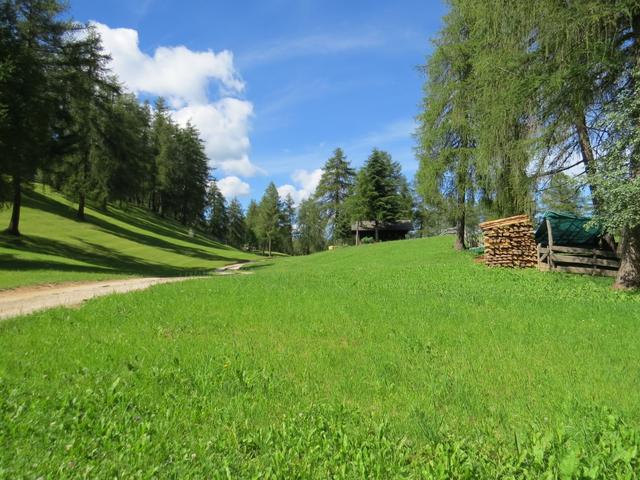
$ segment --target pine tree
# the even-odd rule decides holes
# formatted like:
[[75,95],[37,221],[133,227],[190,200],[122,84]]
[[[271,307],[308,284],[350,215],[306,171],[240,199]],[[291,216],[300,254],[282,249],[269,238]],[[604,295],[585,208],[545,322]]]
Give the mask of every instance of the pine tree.
[[293,226],[296,220],[295,202],[289,193],[287,195],[282,205],[281,234],[281,243],[282,251],[289,254],[293,254]]
[[334,243],[348,239],[350,235],[350,221],[348,212],[344,208],[345,202],[350,195],[352,195],[355,182],[355,170],[351,167],[342,150],[337,147],[332,157],[328,159],[323,168],[323,173],[315,194],[319,207],[327,219],[330,226],[330,232],[331,238]]
[[242,207],[237,198],[234,198],[231,202],[227,211],[228,221],[228,231],[227,238],[229,244],[237,248],[242,248],[247,241],[247,230],[246,221]]
[[355,189],[355,198],[356,198],[354,215],[358,221],[366,220],[374,222],[375,236],[376,241],[379,240],[379,228],[381,224],[398,220],[401,212],[402,204],[396,170],[390,156],[387,152],[374,149],[363,167],[358,174]]
[[208,229],[212,236],[221,242],[226,242],[228,239],[230,218],[228,213],[225,199],[218,187],[215,179],[211,179],[208,189],[207,194],[208,221],[207,223]]
[[274,240],[277,241],[277,237],[281,233],[282,221],[282,204],[275,184],[271,182],[266,189],[259,206],[259,214],[257,227],[258,237],[264,240],[268,256],[271,257]]
[[0,5],[0,28],[2,55],[2,76],[0,88],[0,103],[3,107],[3,120],[0,124],[0,165],[3,169],[0,174],[11,176],[12,202],[12,214],[7,232],[13,235],[19,235],[20,216],[23,185],[33,179],[37,169],[49,161],[56,142],[65,138],[65,132],[56,128],[61,115],[66,115],[64,103],[60,106],[59,95],[68,91],[67,73],[71,67],[65,63],[64,50],[78,40],[76,36],[69,33],[78,29],[71,23],[60,19],[65,10],[62,3],[50,0],[5,0]]
[[245,218],[246,230],[246,241],[250,250],[254,250],[262,248],[264,250],[259,228],[260,220],[260,210],[256,201],[252,199],[249,204]]

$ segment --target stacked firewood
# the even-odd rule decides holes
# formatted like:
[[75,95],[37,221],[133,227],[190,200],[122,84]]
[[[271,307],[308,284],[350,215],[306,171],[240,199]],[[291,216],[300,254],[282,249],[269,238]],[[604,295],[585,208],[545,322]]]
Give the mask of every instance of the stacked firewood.
[[484,235],[485,257],[486,265],[495,266],[519,268],[535,267],[537,263],[536,245],[532,222],[527,215],[516,216],[482,223],[480,225]]

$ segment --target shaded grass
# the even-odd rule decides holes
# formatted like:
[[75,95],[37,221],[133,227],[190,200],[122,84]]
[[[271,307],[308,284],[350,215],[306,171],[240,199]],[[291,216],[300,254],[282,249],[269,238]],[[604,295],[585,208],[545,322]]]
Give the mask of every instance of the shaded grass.
[[[75,219],[75,206],[59,195],[39,188],[25,193],[21,225],[22,237],[16,238],[0,233],[0,289],[32,284],[78,280],[93,280],[131,276],[184,276],[205,274],[223,265],[256,258],[254,255],[236,250],[200,235],[190,236],[187,229],[175,222],[160,218],[142,209],[131,207],[125,210],[110,206],[108,213],[87,208],[85,223]],[[0,211],[0,225],[8,222],[10,211]]]
[[210,477],[389,478],[396,476],[435,478],[480,478],[484,477],[553,478],[632,478],[639,466],[640,370],[640,296],[611,291],[610,280],[530,271],[490,270],[451,250],[448,239],[438,238],[341,249],[304,258],[284,258],[247,276],[223,277],[155,287],[147,291],[92,300],[79,310],[59,309],[0,324],[0,472],[6,476],[172,477]]

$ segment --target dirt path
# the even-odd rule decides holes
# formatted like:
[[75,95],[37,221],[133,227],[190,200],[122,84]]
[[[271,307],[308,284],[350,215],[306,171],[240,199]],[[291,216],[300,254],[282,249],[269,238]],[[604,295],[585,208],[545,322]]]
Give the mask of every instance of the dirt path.
[[[171,283],[200,278],[212,278],[210,277],[148,277],[118,280],[60,284],[28,287],[22,287],[5,291],[0,291],[0,320],[59,306],[76,306],[89,299],[110,294],[142,290],[157,284]],[[225,266],[216,270],[216,274],[225,275],[238,272],[245,263]]]

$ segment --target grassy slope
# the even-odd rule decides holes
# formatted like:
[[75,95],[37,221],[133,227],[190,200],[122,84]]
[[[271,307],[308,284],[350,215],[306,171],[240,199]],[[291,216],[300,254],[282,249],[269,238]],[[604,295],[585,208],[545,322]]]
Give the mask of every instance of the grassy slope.
[[[593,468],[600,477],[640,468],[638,425],[640,416],[640,297],[611,291],[608,280],[525,271],[490,270],[451,250],[450,239],[438,238],[350,248],[303,258],[289,258],[255,269],[255,275],[217,278],[156,287],[148,291],[93,300],[78,310],[59,309],[0,324],[0,474],[65,475],[148,477],[154,472],[177,476],[240,477],[269,472],[282,478],[340,476],[389,478],[398,475],[470,478],[528,471],[534,479],[549,471],[556,477],[579,468]],[[608,406],[629,422],[629,426],[598,408]]]
[[[166,276],[202,274],[222,265],[253,258],[250,254],[236,250],[201,236],[190,238],[186,229],[177,223],[161,219],[141,209],[124,210],[112,207],[107,214],[88,208],[86,222],[78,222],[75,218],[74,206],[59,195],[50,192],[44,193],[41,187],[25,195],[21,221],[21,231],[24,237],[17,239],[0,233],[0,289],[31,284],[77,280],[93,280],[126,276]],[[0,210],[0,227],[9,223],[10,210]]]

